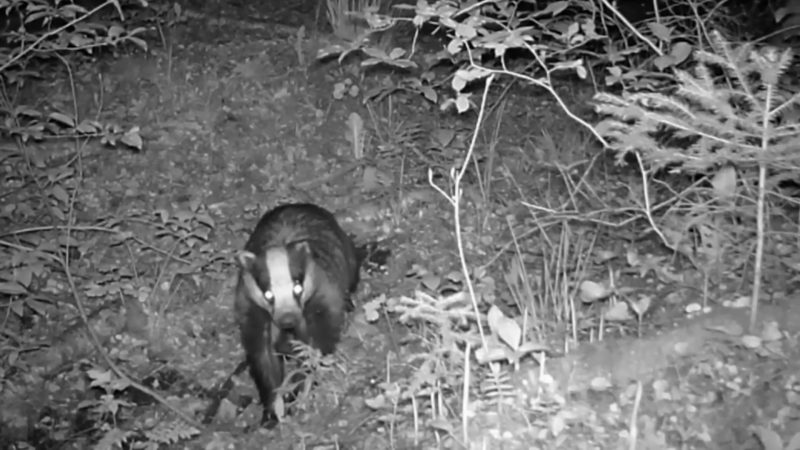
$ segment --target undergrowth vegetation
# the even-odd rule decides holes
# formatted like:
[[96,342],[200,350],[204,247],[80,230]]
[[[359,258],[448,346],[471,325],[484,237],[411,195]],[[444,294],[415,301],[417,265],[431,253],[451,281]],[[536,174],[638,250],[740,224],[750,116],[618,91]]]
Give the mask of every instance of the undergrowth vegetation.
[[[720,303],[750,308],[749,326],[740,343],[761,357],[785,336],[777,326],[759,326],[759,307],[768,288],[773,300],[785,298],[797,271],[799,107],[791,42],[800,35],[792,25],[800,13],[790,0],[758,16],[748,2],[654,1],[647,9],[609,0],[528,2],[328,0],[320,7],[327,22],[308,34],[302,26],[287,40],[298,65],[268,81],[309,80],[306,62],[327,73],[335,102],[359,102],[345,118],[345,168],[310,181],[286,173],[311,157],[285,148],[282,163],[270,158],[276,179],[310,189],[357,169],[360,190],[368,193],[393,186],[384,229],[412,228],[419,204],[436,204],[438,232],[449,237],[441,250],[449,260],[437,266],[429,248],[409,248],[431,258],[397,274],[414,288],[372,295],[359,308],[367,324],[400,322],[418,344],[408,354],[386,354],[386,370],[363,399],[370,416],[387,428],[392,447],[403,416],[412,417],[405,435],[415,447],[516,448],[579,448],[586,432],[604,448],[654,448],[714,442],[708,431],[674,421],[659,428],[660,412],[645,409],[643,395],[670,399],[684,388],[638,381],[650,374],[631,369],[629,387],[601,418],[590,408],[569,407],[571,371],[552,362],[608,335],[648,337],[647,320],[661,296],[683,312],[701,313]],[[142,208],[124,204],[145,190],[142,179],[122,168],[119,192],[100,192],[93,180],[114,159],[147,158],[148,128],[119,110],[147,111],[142,85],[137,83],[130,106],[108,107],[109,83],[92,69],[113,58],[152,53],[154,44],[167,54],[166,83],[155,88],[158,102],[173,102],[172,115],[182,110],[181,96],[199,95],[207,110],[194,113],[182,131],[221,153],[231,148],[217,114],[236,124],[236,111],[224,100],[229,84],[203,71],[195,91],[178,87],[174,40],[192,23],[185,4],[19,0],[0,2],[4,15],[0,55],[1,171],[0,294],[2,302],[0,444],[24,448],[69,445],[75,448],[157,448],[187,442],[204,432],[200,420],[236,419],[236,407],[216,396],[213,380],[223,378],[205,363],[196,379],[150,363],[216,359],[189,343],[199,340],[223,344],[215,316],[175,325],[176,317],[194,316],[193,306],[228,295],[232,248],[218,236],[240,232],[245,223],[220,223],[220,216],[238,222],[259,215],[251,204],[231,214],[203,193],[201,179],[187,200],[164,204],[150,191]],[[342,361],[307,350],[301,368],[321,384],[335,378],[330,394],[338,406],[348,379]],[[271,65],[252,57],[233,69],[244,90],[264,82],[260,70]],[[686,303],[642,285],[691,285],[700,301]],[[779,433],[760,425],[752,430],[766,449],[783,448]],[[507,136],[513,109],[526,101],[522,138]],[[618,381],[607,374],[586,381],[593,392],[605,392]],[[777,25],[776,31],[748,35],[763,22]],[[297,138],[306,138],[311,125],[291,125]],[[218,171],[239,169],[222,153]],[[300,401],[297,410],[314,411],[315,401]],[[294,84],[276,100],[301,94]],[[152,113],[153,129],[169,120]],[[81,94],[87,75],[93,94]],[[682,262],[692,267],[684,274],[674,267]],[[719,367],[700,364],[705,376]],[[395,365],[412,370],[394,376]]]

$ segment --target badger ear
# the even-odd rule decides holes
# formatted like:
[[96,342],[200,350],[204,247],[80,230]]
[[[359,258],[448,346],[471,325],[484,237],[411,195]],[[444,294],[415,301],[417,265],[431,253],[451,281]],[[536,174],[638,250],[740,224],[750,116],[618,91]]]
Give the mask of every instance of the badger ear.
[[260,289],[252,273],[248,270],[243,270],[239,275],[239,289],[243,289],[242,293],[246,295],[253,303],[272,315],[273,312],[273,307],[266,300],[264,296],[264,292]]
[[255,254],[247,250],[243,250],[236,255],[236,261],[240,268],[247,271],[251,270],[252,267],[256,258]]

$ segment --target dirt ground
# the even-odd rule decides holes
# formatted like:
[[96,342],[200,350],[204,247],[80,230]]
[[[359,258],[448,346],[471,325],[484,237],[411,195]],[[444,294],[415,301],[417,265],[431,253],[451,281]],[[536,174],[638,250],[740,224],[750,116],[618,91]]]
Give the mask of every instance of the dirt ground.
[[[399,398],[393,388],[422,378],[415,356],[432,352],[430,331],[382,312],[376,320],[364,306],[375,299],[411,296],[420,286],[419,270],[441,275],[460,271],[450,204],[428,184],[428,168],[433,168],[439,184],[470,138],[476,117],[443,112],[416,95],[365,104],[361,94],[397,83],[398,73],[361,74],[353,65],[314,61],[315,52],[331,42],[316,3],[263,1],[190,8],[187,22],[171,31],[169,47],[154,45],[150,52],[103,59],[100,79],[91,68],[78,70],[79,109],[87,113],[98,109],[98,92],[103,91],[102,115],[140,128],[145,141],[143,152],[87,147],[78,216],[85,225],[116,219],[150,243],[149,247],[110,246],[111,236],[99,235],[86,259],[75,262],[81,290],[118,283],[119,299],[94,311],[90,322],[103,333],[111,357],[123,363],[132,377],[167,395],[166,400],[199,419],[214,405],[211,418],[192,438],[163,448],[373,449],[450,448],[491,449],[627,449],[632,416],[637,416],[640,449],[769,449],[754,438],[757,430],[772,429],[786,441],[800,431],[797,335],[800,331],[800,303],[788,293],[762,308],[759,345],[752,345],[746,332],[746,310],[715,305],[711,313],[687,318],[682,307],[700,299],[696,293],[671,304],[664,292],[653,289],[657,314],[645,317],[641,338],[629,322],[603,341],[585,344],[568,353],[555,349],[547,354],[547,377],[533,358],[523,358],[505,382],[510,390],[496,403],[476,388],[484,374],[473,380],[470,408],[462,409],[463,373],[441,376],[432,368],[435,389],[421,381],[416,399]],[[234,376],[223,399],[213,397],[243,358],[232,314],[233,256],[262,212],[286,200],[311,200],[337,212],[347,230],[390,251],[385,267],[365,275],[343,344],[304,402],[275,430],[258,429],[259,408],[247,373]],[[510,238],[505,220],[521,213],[514,195],[521,190],[557,202],[563,198],[550,163],[587,160],[599,151],[545,93],[518,86],[508,98],[496,151],[497,174],[492,205],[479,204],[477,180],[467,179],[466,240],[472,262],[485,265]],[[7,413],[27,417],[28,440],[34,448],[88,448],[88,436],[98,436],[97,426],[73,417],[77,402],[89,393],[84,370],[62,371],[63,363],[89,368],[93,350],[78,323],[53,330],[38,322],[34,331],[62,343],[36,359],[46,376],[37,395],[22,389]],[[205,240],[186,248],[159,241],[158,229],[180,236],[181,223],[158,219],[183,211],[190,227],[202,228],[202,216],[214,220]],[[167,414],[151,399],[126,394],[125,420],[144,431]],[[374,134],[364,147],[370,163],[356,161],[348,131],[352,113],[357,111]],[[586,114],[592,87],[566,80],[561,91],[573,109]],[[502,258],[486,269],[497,281],[497,297],[507,297],[502,280],[508,264]],[[625,176],[597,189],[614,198]],[[343,86],[360,88],[359,96],[336,95]],[[57,98],[69,99],[69,86],[56,83]],[[530,150],[547,135],[553,148]],[[614,247],[614,233],[603,235],[607,246]],[[454,140],[442,139],[444,129],[454,132]]]

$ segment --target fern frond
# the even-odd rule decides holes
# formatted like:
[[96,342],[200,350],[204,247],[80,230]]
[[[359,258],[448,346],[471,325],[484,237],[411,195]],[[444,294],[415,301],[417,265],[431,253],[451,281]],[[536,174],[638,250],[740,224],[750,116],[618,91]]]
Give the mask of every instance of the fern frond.
[[123,445],[126,444],[129,439],[135,436],[135,432],[124,430],[114,427],[107,431],[99,441],[95,445],[93,448],[99,450],[110,450],[119,448],[123,448]]
[[491,401],[499,404],[504,399],[516,396],[515,389],[512,383],[510,375],[508,371],[501,368],[495,372],[491,370],[485,374],[485,379],[480,383],[479,388],[481,394]]
[[[779,96],[782,103],[769,112],[770,118],[775,119],[783,119],[784,114],[791,108],[795,106],[800,106],[800,92],[790,96],[784,95]],[[795,124],[791,124],[787,126],[797,125]]]
[[699,76],[696,77],[689,73],[684,71],[676,71],[676,77],[679,84],[676,95],[682,96],[694,102],[700,107],[704,109],[709,110],[723,117],[732,117],[736,115],[733,107],[727,100],[727,96],[721,94],[722,92],[715,90],[714,82],[710,75],[708,69],[700,65],[696,71]]
[[710,41],[713,52],[702,51],[698,51],[695,57],[701,65],[710,66],[717,66],[721,67],[726,75],[732,75],[734,79],[732,84],[743,88],[747,97],[753,97],[754,95],[751,91],[750,85],[747,74],[749,70],[748,56],[752,54],[752,44],[748,43],[743,44],[736,48],[732,48],[728,42],[718,30],[713,30],[710,35],[711,37]]
[[175,421],[171,422],[160,422],[151,429],[143,433],[150,443],[155,443],[163,445],[175,444],[192,438],[200,433],[196,428],[181,421]]
[[759,74],[763,83],[769,86],[777,86],[779,78],[784,74],[791,64],[793,57],[793,53],[791,48],[787,48],[780,53],[775,47],[768,47],[752,53],[751,57],[755,67]]
[[[694,58],[703,65],[720,66],[727,72],[735,72],[740,68],[747,63],[748,56],[752,49],[752,43],[744,43],[734,48],[729,43],[718,30],[713,30],[710,34],[710,43],[712,51],[698,51]],[[742,80],[743,78],[737,76],[737,79]]]
[[[636,151],[646,163],[657,169],[672,165],[675,170],[704,171],[716,166],[728,164],[744,167],[765,163],[774,168],[795,162],[800,158],[793,155],[800,149],[800,127],[790,115],[796,105],[800,104],[800,93],[786,93],[778,88],[778,82],[791,63],[792,50],[754,49],[752,44],[733,46],[715,31],[711,38],[713,52],[698,51],[695,56],[697,62],[692,71],[675,71],[677,87],[670,93],[643,92],[619,96],[604,94],[596,96],[596,111],[606,117],[596,126],[596,131],[609,139],[611,147],[617,151],[619,161],[627,152]],[[789,124],[776,126],[783,117]]]

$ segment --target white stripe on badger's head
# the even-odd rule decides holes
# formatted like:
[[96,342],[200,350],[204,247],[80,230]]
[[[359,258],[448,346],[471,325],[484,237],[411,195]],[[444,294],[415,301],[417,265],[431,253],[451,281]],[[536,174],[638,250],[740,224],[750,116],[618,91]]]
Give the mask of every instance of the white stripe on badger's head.
[[303,307],[313,291],[314,270],[309,270],[312,265],[311,250],[306,242],[297,242],[281,246],[271,247],[265,250],[262,257],[250,252],[242,252],[238,257],[239,264],[242,269],[242,278],[248,295],[254,303],[268,312],[276,325],[282,328],[303,328]]
[[301,319],[302,311],[300,307],[300,299],[303,293],[302,280],[298,278],[298,274],[293,273],[290,255],[286,247],[275,247],[267,250],[265,257],[265,265],[269,275],[269,285],[264,292],[265,299],[273,305],[273,321],[281,328],[293,328]]

